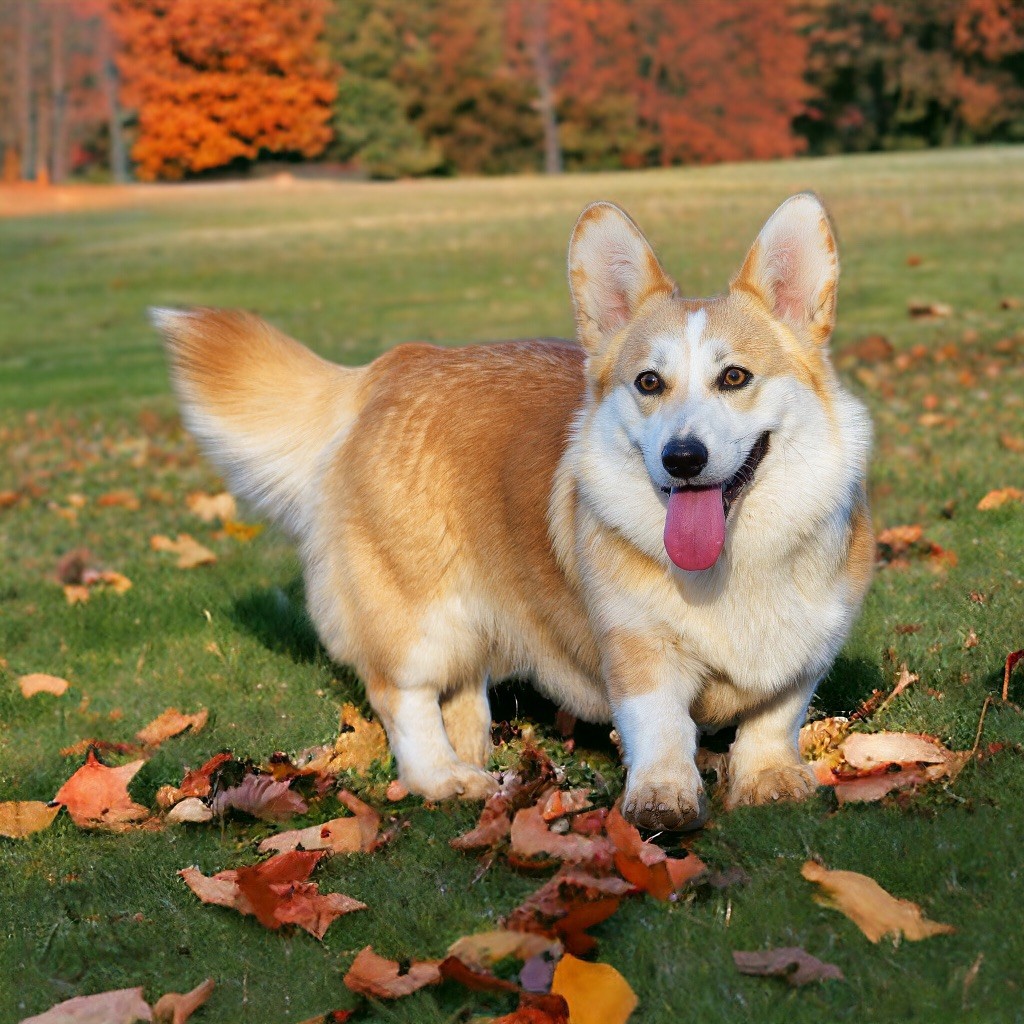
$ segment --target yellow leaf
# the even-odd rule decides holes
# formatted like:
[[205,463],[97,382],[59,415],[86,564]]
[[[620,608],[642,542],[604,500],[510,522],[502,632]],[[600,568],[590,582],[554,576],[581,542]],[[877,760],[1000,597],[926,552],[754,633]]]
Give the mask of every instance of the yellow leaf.
[[205,709],[191,715],[182,714],[177,708],[168,708],[155,719],[136,733],[136,738],[147,746],[156,746],[168,739],[178,735],[190,727],[194,733],[200,731],[206,723],[209,712]]
[[12,838],[24,838],[51,825],[60,809],[59,805],[52,806],[40,801],[12,801],[8,802],[0,802],[0,835]]
[[197,542],[194,538],[187,534],[179,534],[175,541],[163,535],[151,536],[150,545],[153,550],[178,555],[177,567],[181,569],[189,569],[216,562],[217,556],[207,548]]
[[66,692],[70,684],[62,678],[42,673],[33,673],[21,677],[18,681],[22,694],[26,698],[30,698],[38,694],[43,693],[60,696]]
[[849,871],[832,871],[813,861],[807,861],[800,871],[804,878],[819,885],[824,893],[814,898],[819,904],[837,909],[853,921],[871,942],[876,943],[886,935],[916,940],[955,932],[954,926],[927,920],[919,906],[911,901],[895,898],[868,876]]
[[556,967],[551,988],[552,993],[561,995],[568,1005],[571,1024],[625,1024],[638,1003],[636,995],[622,975],[611,965],[584,961],[565,953]]
[[1024,490],[1013,487],[1009,487],[991,491],[984,496],[977,505],[977,509],[985,511],[997,508],[1011,501],[1024,502]]
[[186,498],[186,504],[190,511],[204,522],[210,523],[217,519],[226,522],[234,519],[237,510],[235,500],[229,492],[222,492],[216,495],[211,495],[201,492],[192,492]]
[[351,770],[363,773],[375,762],[387,758],[389,750],[385,733],[381,725],[363,718],[356,706],[346,702],[340,713],[340,733],[333,747],[325,747],[322,753],[305,765],[307,769],[333,774]]

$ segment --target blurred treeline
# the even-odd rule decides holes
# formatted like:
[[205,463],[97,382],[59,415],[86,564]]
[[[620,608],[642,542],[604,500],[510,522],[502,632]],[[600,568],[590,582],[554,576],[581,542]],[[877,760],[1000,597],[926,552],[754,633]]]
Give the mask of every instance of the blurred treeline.
[[4,178],[60,181],[70,176],[156,179],[241,170],[266,157],[341,166],[376,177],[637,167],[1024,139],[1024,0],[345,0],[0,0],[0,155]]

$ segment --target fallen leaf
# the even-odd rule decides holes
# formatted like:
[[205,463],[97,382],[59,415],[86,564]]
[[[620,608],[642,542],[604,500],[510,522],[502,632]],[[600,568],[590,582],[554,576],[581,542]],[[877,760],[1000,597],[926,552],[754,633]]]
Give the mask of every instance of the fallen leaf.
[[830,717],[806,724],[800,730],[798,739],[799,753],[804,760],[816,761],[826,756],[832,751],[837,751],[840,744],[847,734],[850,726],[850,720],[844,717]]
[[177,568],[184,569],[189,569],[216,562],[217,558],[216,554],[198,542],[188,534],[179,534],[176,540],[172,541],[169,537],[162,535],[154,535],[150,540],[150,546],[154,551],[170,553],[178,556]]
[[210,523],[218,519],[226,522],[234,519],[237,513],[237,506],[234,498],[229,492],[224,492],[214,495],[210,495],[203,492],[192,492],[186,496],[186,505],[191,512],[204,522]]
[[977,647],[979,643],[979,639],[974,629],[970,629],[968,634],[964,641],[963,646],[964,649],[971,649]]
[[44,1013],[23,1020],[20,1024],[133,1024],[137,1021],[152,1021],[152,1011],[142,996],[142,987],[137,987],[72,998],[56,1005]]
[[13,507],[19,500],[22,492],[14,490],[4,490],[0,492],[0,509],[5,509]]
[[43,693],[60,696],[66,692],[70,684],[66,679],[42,673],[32,673],[19,678],[18,682],[22,695],[26,698],[30,698],[38,694]]
[[1000,302],[1000,310],[1016,310],[1024,308],[1024,300],[1017,297],[1005,297]]
[[52,806],[40,801],[10,801],[0,803],[0,834],[9,838],[23,838],[49,827],[61,809],[59,805]]
[[320,940],[332,921],[341,915],[366,908],[364,904],[340,893],[320,894],[317,884],[305,881],[324,854],[320,852],[291,851],[279,854],[256,866],[226,870],[207,877],[194,867],[183,869],[178,873],[201,902],[234,909],[245,915],[253,915],[267,928],[276,930],[285,924],[296,924]]
[[186,994],[168,993],[162,996],[153,1007],[154,1020],[168,1024],[184,1024],[194,1012],[208,1000],[215,986],[212,978],[207,980]]
[[555,969],[552,985],[552,993],[563,997],[567,1003],[572,1024],[625,1024],[637,1005],[637,997],[624,977],[612,965],[587,962],[567,953],[562,958]]
[[398,802],[406,798],[409,794],[409,788],[399,779],[394,779],[389,784],[385,793],[386,799],[390,802]]
[[211,807],[215,814],[224,814],[230,809],[243,812],[266,821],[281,821],[298,814],[303,814],[309,809],[306,801],[296,792],[290,789],[290,782],[276,780],[270,775],[247,773],[239,785],[222,790],[211,800]]
[[343,1024],[349,1020],[353,1015],[355,1011],[351,1010],[334,1010],[305,1020],[299,1024]]
[[358,994],[380,999],[391,999],[403,997],[426,986],[439,983],[441,979],[438,961],[412,962],[404,973],[397,962],[382,957],[367,945],[356,957],[344,978],[345,987]]
[[1007,702],[1009,698],[1009,688],[1011,675],[1015,666],[1024,658],[1024,649],[1008,653],[1005,664],[1002,694],[1002,701]]
[[89,599],[91,595],[90,590],[87,586],[71,584],[63,586],[63,590],[65,597],[67,603],[72,606],[86,603]]
[[948,318],[954,311],[948,303],[911,301],[908,305],[908,314],[915,319],[930,320]]
[[96,500],[97,507],[117,507],[132,511],[136,511],[141,507],[139,498],[134,492],[127,490],[117,490],[99,496]]
[[833,980],[845,981],[843,973],[837,966],[823,962],[799,947],[792,947],[749,952],[734,951],[732,955],[735,964],[740,973],[748,975],[782,977],[790,986],[799,987],[816,981]]
[[512,1013],[492,1020],[489,1024],[569,1024],[569,1012],[568,1005],[562,996],[545,992],[545,993],[522,992],[519,1005]]
[[871,770],[885,767],[892,764],[904,764],[919,763],[936,764],[946,762],[951,752],[935,739],[926,735],[892,732],[853,733],[844,740],[840,748],[847,764],[856,769]]
[[1024,454],[1024,437],[1020,437],[1006,433],[1000,434],[999,441],[1001,447],[1008,451],[1018,454]]
[[260,534],[264,528],[263,524],[248,524],[231,520],[225,520],[223,526],[223,531],[226,535],[239,542],[246,543],[250,541]]
[[110,828],[147,817],[149,812],[146,808],[133,802],[128,793],[127,785],[144,764],[144,760],[137,760],[116,768],[106,767],[97,758],[91,748],[85,762],[63,785],[54,798],[54,802],[65,805],[75,824],[85,828]]
[[590,789],[563,790],[554,789],[541,801],[540,808],[544,821],[549,822],[565,815],[580,811],[590,806]]
[[540,807],[536,805],[517,811],[511,826],[511,850],[519,856],[528,858],[543,855],[551,856],[571,863],[588,862],[603,859],[610,862],[610,849],[606,841],[573,833],[561,834],[551,831],[547,826]]
[[696,855],[691,854],[681,859],[669,858],[661,848],[652,843],[643,841],[638,830],[626,821],[616,806],[609,813],[606,820],[606,828],[608,836],[615,848],[614,860],[616,869],[630,883],[660,900],[668,900],[679,889],[705,872],[707,867]]
[[365,719],[354,704],[345,703],[340,711],[339,735],[333,747],[326,747],[320,755],[313,759],[304,767],[327,774],[339,774],[346,771],[365,773],[374,762],[386,760],[389,752],[385,731],[380,724]]
[[232,755],[228,752],[222,752],[213,756],[199,768],[187,772],[177,792],[180,793],[179,799],[188,796],[206,797],[210,794],[212,777],[225,765],[233,760]]
[[208,711],[204,709],[192,715],[184,715],[176,708],[171,707],[167,709],[142,729],[136,733],[136,738],[147,746],[156,746],[168,739],[178,735],[191,727],[193,732],[198,732],[205,726],[208,716]]
[[440,962],[438,969],[443,979],[454,981],[473,991],[494,991],[519,992],[519,987],[516,983],[503,979],[484,969],[476,969],[472,968],[456,957],[450,956]]
[[921,540],[923,536],[923,528],[918,524],[889,527],[878,534],[876,539],[878,544],[890,547],[895,555],[905,551],[911,546]]
[[[195,797],[188,797],[174,804],[165,817],[165,821],[169,824],[196,823],[205,823],[211,821],[214,816],[212,809],[200,799]],[[264,852],[261,845],[260,852]]]
[[1013,487],[1007,487],[988,492],[977,504],[977,510],[987,511],[998,508],[1012,501],[1024,502],[1024,490]]
[[510,803],[506,794],[499,792],[490,797],[485,803],[476,827],[470,831],[451,840],[449,845],[455,849],[465,851],[488,849],[497,846],[510,834],[511,826]]
[[335,853],[372,852],[376,845],[381,820],[374,810],[350,794],[341,794],[342,800],[346,795],[350,801],[362,806],[354,817],[338,818],[303,829],[284,832],[267,838],[260,843],[259,853],[271,850],[285,851],[300,848],[307,850],[324,850]]
[[501,929],[461,937],[449,946],[447,956],[457,958],[469,967],[476,969],[485,969],[510,956],[525,961],[540,954],[561,955],[562,947],[558,940],[540,934]]
[[910,901],[893,897],[870,877],[852,871],[832,871],[813,861],[806,861],[801,870],[804,878],[819,885],[824,892],[814,898],[819,904],[839,910],[854,922],[871,942],[876,943],[889,934],[896,939],[903,937],[915,941],[941,934],[952,934],[956,929],[951,925],[934,922],[926,918],[918,905]]

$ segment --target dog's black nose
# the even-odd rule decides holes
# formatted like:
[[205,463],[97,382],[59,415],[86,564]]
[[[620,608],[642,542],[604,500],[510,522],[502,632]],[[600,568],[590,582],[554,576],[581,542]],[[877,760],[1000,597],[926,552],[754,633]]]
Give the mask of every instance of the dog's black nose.
[[709,456],[706,446],[693,436],[682,440],[672,439],[662,450],[662,463],[668,473],[673,477],[679,479],[688,479],[700,474],[707,464]]

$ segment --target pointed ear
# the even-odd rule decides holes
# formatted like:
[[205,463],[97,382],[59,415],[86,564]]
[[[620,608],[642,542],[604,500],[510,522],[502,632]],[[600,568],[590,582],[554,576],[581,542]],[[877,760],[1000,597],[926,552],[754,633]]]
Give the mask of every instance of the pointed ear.
[[627,324],[645,302],[656,295],[671,295],[675,289],[674,283],[665,273],[640,229],[622,209],[608,202],[595,202],[586,207],[578,219],[570,239],[568,257],[569,279],[579,339],[584,348],[591,354],[599,350],[603,340]]
[[827,344],[834,328],[839,267],[836,243],[828,215],[820,200],[812,193],[802,193],[789,198],[774,213],[764,226],[731,285],[731,289],[745,291],[758,298],[776,318],[784,322],[799,336],[819,345]]

